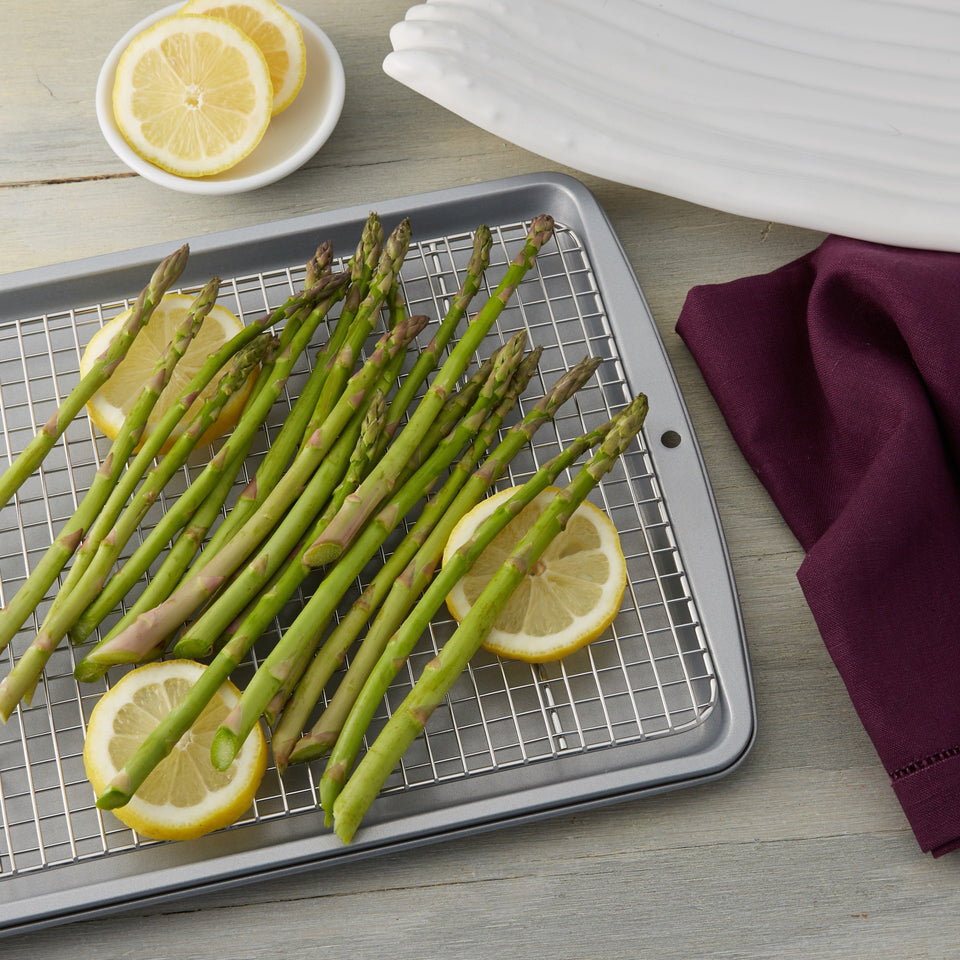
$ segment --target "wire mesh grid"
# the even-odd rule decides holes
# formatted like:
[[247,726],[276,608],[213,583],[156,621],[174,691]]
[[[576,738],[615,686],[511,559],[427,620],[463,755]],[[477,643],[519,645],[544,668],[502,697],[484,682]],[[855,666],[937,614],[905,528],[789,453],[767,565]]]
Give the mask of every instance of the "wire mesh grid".
[[[594,499],[617,525],[628,568],[628,586],[616,621],[600,639],[558,662],[536,665],[505,661],[481,650],[384,787],[386,791],[407,790],[573,754],[677,734],[703,722],[718,701],[717,679],[646,440],[643,436],[597,489]],[[64,644],[53,654],[29,706],[23,704],[0,730],[0,879],[150,844],[97,808],[81,764],[85,725],[99,696],[122,672],[114,671],[97,684],[77,684],[72,671],[88,647]],[[631,398],[585,246],[573,230],[558,224],[554,242],[544,249],[475,359],[478,363],[521,328],[543,351],[539,369],[513,416],[518,419],[564,371],[589,354],[604,358],[596,376],[513,463],[500,485],[523,482],[567,442],[607,420]],[[77,380],[81,353],[96,329],[129,305],[119,301],[0,323],[0,463],[8,462],[31,438]],[[108,447],[83,414],[75,419],[42,466],[0,514],[0,601],[7,604],[78,504]],[[466,233],[413,242],[401,273],[401,285],[409,313],[441,318],[462,281],[473,238]],[[316,810],[322,761],[290,766],[281,777],[271,765],[244,824]],[[304,268],[294,267],[226,280],[219,301],[247,322],[276,307],[302,285]],[[368,733],[374,735],[455,626],[439,614],[387,695]],[[304,354],[236,480],[235,493],[250,479],[309,373],[312,355]],[[481,298],[489,294],[523,240],[528,223],[508,223],[493,228],[495,243]],[[309,578],[233,677],[240,686],[252,675],[263,652],[297,614],[319,580]],[[120,559],[128,556],[211,455],[199,451],[164,491]],[[31,641],[59,584],[55,584],[0,659],[4,674]],[[401,525],[343,600],[341,615],[407,529]],[[107,631],[125,609],[124,605],[100,627]],[[333,693],[342,670],[327,687]],[[127,597],[131,603],[146,580]]]

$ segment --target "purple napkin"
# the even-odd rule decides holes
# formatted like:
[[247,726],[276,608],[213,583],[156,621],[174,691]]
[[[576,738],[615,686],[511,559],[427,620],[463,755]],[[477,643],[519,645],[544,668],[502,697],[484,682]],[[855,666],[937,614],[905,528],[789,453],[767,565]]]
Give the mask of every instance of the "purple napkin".
[[769,274],[690,290],[677,325],[740,447],[806,552],[797,577],[830,653],[923,850],[938,856],[960,847],[960,365],[960,255],[901,249],[831,236],[815,251]]

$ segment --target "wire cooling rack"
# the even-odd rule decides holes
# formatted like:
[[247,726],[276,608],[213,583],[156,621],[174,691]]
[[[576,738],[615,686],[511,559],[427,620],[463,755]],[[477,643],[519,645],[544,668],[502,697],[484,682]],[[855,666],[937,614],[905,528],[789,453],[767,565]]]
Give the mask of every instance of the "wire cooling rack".
[[[557,663],[534,665],[505,661],[481,650],[386,784],[384,794],[423,796],[419,809],[430,810],[442,784],[470,785],[517,769],[521,778],[566,757],[587,757],[620,747],[676,740],[703,726],[722,698],[712,649],[650,448],[666,442],[645,432],[596,490],[593,498],[617,525],[627,562],[628,585],[617,620],[599,640]],[[97,809],[81,763],[85,725],[100,694],[123,673],[118,668],[97,684],[77,684],[72,671],[96,637],[77,649],[65,642],[52,656],[30,705],[22,705],[0,730],[0,894],[20,878],[156,846]],[[500,485],[521,483],[571,439],[609,419],[643,384],[628,384],[622,353],[587,247],[575,227],[559,222],[553,240],[546,246],[478,354],[478,363],[520,329],[543,350],[539,369],[507,426],[519,417],[568,369],[589,354],[603,359],[597,374],[513,463]],[[0,320],[0,462],[6,463],[26,444],[77,380],[80,355],[97,328],[130,304],[123,298]],[[0,515],[0,601],[7,603],[75,508],[108,446],[81,413],[36,473]],[[427,313],[433,322],[419,338],[424,345],[461,283],[472,246],[471,229],[419,238],[414,217],[414,239],[400,275],[409,314]],[[267,772],[251,811],[228,833],[317,812],[322,761]],[[224,279],[219,301],[247,322],[270,311],[303,285],[304,267],[297,262]],[[375,734],[455,626],[439,614],[387,695],[370,731]],[[250,478],[308,373],[316,348],[325,339],[321,330],[289,381],[234,486],[237,493]],[[474,307],[484,301],[523,242],[529,223],[525,219],[490,224],[494,239],[491,263]],[[315,587],[309,579],[233,677],[241,686]],[[167,488],[142,525],[143,536],[212,454],[210,448],[197,453]],[[31,641],[56,586],[0,658],[4,674]],[[405,530],[400,528],[344,600],[344,612]],[[120,610],[100,628],[108,630]]]

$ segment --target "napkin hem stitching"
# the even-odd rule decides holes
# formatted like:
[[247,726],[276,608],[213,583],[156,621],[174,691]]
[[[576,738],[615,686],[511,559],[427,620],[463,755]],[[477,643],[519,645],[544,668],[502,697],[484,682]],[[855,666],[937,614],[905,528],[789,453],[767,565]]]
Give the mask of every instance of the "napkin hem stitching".
[[960,746],[954,746],[920,759],[897,770],[890,774],[891,780],[895,782],[944,761],[960,756]]

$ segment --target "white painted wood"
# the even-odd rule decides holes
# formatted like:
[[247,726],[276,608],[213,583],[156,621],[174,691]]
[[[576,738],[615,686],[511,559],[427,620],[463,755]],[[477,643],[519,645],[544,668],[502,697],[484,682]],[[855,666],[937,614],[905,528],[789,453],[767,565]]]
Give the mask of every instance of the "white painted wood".
[[[722,781],[649,799],[178,902],[136,914],[43,931],[2,942],[0,955],[56,960],[91,952],[102,958],[310,960],[338,956],[365,958],[657,958],[940,958],[957,955],[955,919],[960,911],[960,853],[935,861],[919,852],[820,640],[794,578],[802,553],[734,445],[673,325],[690,286],[770,270],[815,246],[818,234],[740,218],[593,178],[583,178],[609,214],[649,299],[693,417],[726,529],[750,644],[759,706],[758,742],[743,767]],[[92,105],[99,62],[121,33],[150,10],[144,2],[77,0],[57,5],[0,0],[0,269],[4,272],[300,214],[526,172],[564,169],[487,135],[394,82],[380,71],[390,25],[403,16],[407,0],[297,1],[294,6],[329,32],[346,62],[348,92],[342,122],[326,147],[298,174],[254,194],[205,199],[167,192],[126,172],[100,139]]]

